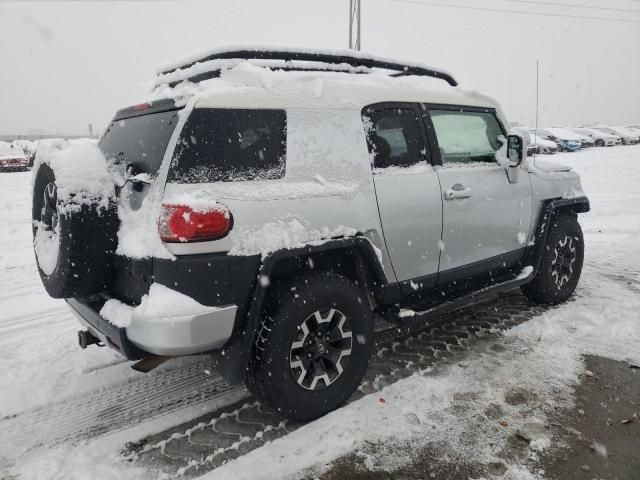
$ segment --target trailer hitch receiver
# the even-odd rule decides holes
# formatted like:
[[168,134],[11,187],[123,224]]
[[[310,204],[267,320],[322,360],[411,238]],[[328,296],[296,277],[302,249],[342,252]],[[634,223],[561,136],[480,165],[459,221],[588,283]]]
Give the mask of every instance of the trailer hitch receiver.
[[87,348],[87,346],[95,344],[99,346],[103,346],[99,339],[97,338],[87,330],[78,330],[78,340],[80,348],[85,349]]

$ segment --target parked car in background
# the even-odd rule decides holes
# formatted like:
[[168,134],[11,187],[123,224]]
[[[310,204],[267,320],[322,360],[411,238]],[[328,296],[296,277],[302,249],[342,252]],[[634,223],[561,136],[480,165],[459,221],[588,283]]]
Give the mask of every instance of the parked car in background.
[[37,149],[38,141],[25,140],[23,139],[13,140],[12,145],[18,148],[22,149],[27,156],[29,160],[29,167],[32,167],[33,165]]
[[581,128],[572,128],[571,130],[579,134],[589,136],[594,142],[595,146],[601,147],[604,146],[613,146],[622,141],[619,136],[603,132],[589,128],[583,127]]
[[571,133],[575,133],[580,139],[581,144],[582,148],[587,148],[594,147],[595,145],[595,140],[590,136],[586,134],[582,134],[577,132],[573,129],[566,127],[568,128],[563,128],[566,130]]
[[558,149],[558,144],[554,141],[544,138],[540,135],[536,133],[536,129],[532,128],[527,129],[515,129],[513,130],[528,131],[530,139],[530,145],[528,146],[535,148],[535,153],[540,154],[553,154],[557,153]]
[[628,127],[620,126],[611,126],[611,128],[627,135],[630,141],[629,143],[631,144],[635,144],[640,143],[640,134],[636,130],[627,128]]
[[550,131],[554,129],[538,129],[536,133],[538,138],[539,137],[546,140],[550,140],[556,143],[558,151],[561,152],[565,151],[572,152],[578,150],[583,146],[575,134],[571,134],[567,137],[565,132],[557,133]]
[[620,136],[622,144],[627,145],[638,143],[640,137],[633,132],[628,130],[624,127],[604,126],[592,127],[599,131]]
[[559,137],[567,140],[571,140],[579,142],[582,148],[586,148],[594,146],[594,141],[588,136],[576,133],[567,128],[561,127],[553,127],[546,129],[551,132],[551,133]]
[[28,170],[29,164],[29,159],[23,150],[6,142],[0,142],[0,172],[7,171],[24,171]]
[[637,135],[640,135],[640,126],[639,126],[632,125],[624,127],[628,130],[629,130]]

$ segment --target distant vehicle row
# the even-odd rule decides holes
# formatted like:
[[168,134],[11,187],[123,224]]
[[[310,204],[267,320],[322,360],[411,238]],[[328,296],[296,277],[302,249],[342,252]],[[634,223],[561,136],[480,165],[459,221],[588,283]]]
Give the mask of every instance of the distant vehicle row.
[[572,128],[564,127],[537,128],[525,127],[515,127],[514,130],[528,133],[530,138],[529,153],[546,154],[553,154],[557,152],[573,152],[583,148],[613,146],[620,144],[629,145],[640,143],[640,125],[631,125],[626,127],[610,126],[588,126]]

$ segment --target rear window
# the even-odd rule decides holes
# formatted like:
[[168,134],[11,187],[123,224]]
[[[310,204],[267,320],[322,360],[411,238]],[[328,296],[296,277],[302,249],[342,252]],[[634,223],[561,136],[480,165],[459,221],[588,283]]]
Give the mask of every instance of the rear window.
[[114,159],[122,165],[126,166],[130,164],[135,167],[135,171],[155,175],[159,169],[169,141],[178,120],[178,112],[174,110],[113,121],[101,139],[99,146],[105,155],[107,159]]
[[284,177],[285,172],[286,140],[286,112],[281,110],[221,109],[195,109],[189,117],[181,133],[169,171],[168,181],[182,183],[202,183],[276,179]]

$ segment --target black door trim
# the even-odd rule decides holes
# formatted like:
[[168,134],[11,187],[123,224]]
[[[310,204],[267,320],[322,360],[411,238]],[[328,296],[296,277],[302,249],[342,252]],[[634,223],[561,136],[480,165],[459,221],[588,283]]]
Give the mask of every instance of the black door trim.
[[[435,165],[434,160],[433,151],[429,142],[427,133],[425,130],[424,122],[419,122],[423,114],[419,104],[415,102],[381,102],[379,103],[371,104],[364,107],[361,111],[361,117],[368,119],[377,112],[387,110],[404,109],[406,110],[414,110],[419,126],[422,146],[424,150],[420,149],[425,153],[421,153],[422,160],[424,160],[431,165]],[[367,147],[370,154],[369,146],[369,142],[367,137]]]
[[440,104],[430,103],[420,103],[419,106],[421,110],[424,125],[424,129],[427,136],[427,141],[430,147],[431,155],[433,161],[433,165],[443,165],[440,151],[439,144],[430,113],[430,110],[439,110],[462,111],[484,113],[492,113],[495,117],[506,139],[508,135],[508,128],[503,123],[497,113],[497,109],[492,107],[482,107],[463,105]]

